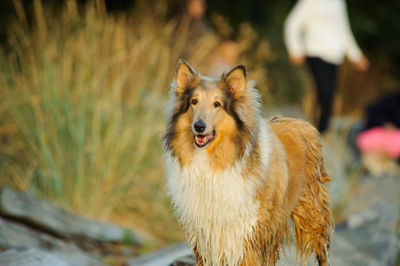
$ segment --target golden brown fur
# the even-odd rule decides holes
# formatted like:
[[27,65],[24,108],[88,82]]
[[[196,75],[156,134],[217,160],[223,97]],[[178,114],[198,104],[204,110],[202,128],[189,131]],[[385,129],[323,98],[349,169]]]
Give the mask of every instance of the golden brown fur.
[[[173,87],[171,96],[173,108],[165,139],[165,146],[168,170],[168,185],[177,214],[188,235],[188,239],[192,244],[198,265],[275,265],[289,232],[289,220],[293,219],[296,247],[300,261],[305,263],[313,252],[320,265],[327,265],[327,261],[332,223],[327,190],[324,183],[331,180],[325,171],[318,132],[308,123],[300,120],[278,117],[266,121],[261,118],[258,96],[253,83],[246,82],[244,66],[237,67],[219,80],[213,80],[201,76],[185,62],[181,61],[178,65],[176,83]],[[194,146],[193,123],[200,118],[207,122],[207,130],[216,132],[215,137],[204,148]],[[217,101],[221,103],[220,108],[212,105]],[[194,98],[196,104],[190,104]]]
[[[289,177],[287,187],[278,180],[274,183],[265,183],[263,188],[258,195],[262,204],[260,212],[259,238],[264,244],[270,264],[274,264],[279,257],[279,248],[288,232],[288,223],[289,217],[293,218],[295,234],[296,247],[303,262],[307,261],[308,257],[314,252],[320,265],[327,265],[327,252],[329,248],[331,228],[332,224],[327,190],[323,183],[331,180],[324,169],[319,133],[307,122],[283,117],[277,117],[267,121],[280,141],[275,142],[275,151],[272,155],[267,176],[282,176],[286,174],[284,170],[287,166]],[[265,235],[270,235],[270,239],[265,239]],[[266,234],[266,230],[271,232]]]

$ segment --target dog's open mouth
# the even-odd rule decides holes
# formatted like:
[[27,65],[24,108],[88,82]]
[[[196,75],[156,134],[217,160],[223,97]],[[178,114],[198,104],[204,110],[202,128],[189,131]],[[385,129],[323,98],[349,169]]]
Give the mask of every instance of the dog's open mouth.
[[215,131],[212,131],[212,132],[206,135],[195,135],[194,137],[196,146],[202,148],[200,147],[204,147],[209,143],[215,138]]

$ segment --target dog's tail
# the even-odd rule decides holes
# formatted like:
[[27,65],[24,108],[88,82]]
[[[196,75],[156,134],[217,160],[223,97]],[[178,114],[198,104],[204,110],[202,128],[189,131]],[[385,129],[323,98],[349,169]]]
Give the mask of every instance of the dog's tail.
[[279,122],[286,123],[290,127],[300,139],[298,144],[303,146],[306,158],[305,172],[307,185],[307,191],[300,199],[292,213],[292,218],[294,222],[294,229],[296,249],[302,264],[306,264],[310,256],[314,253],[319,265],[328,265],[328,255],[330,244],[330,238],[333,226],[333,222],[328,198],[329,194],[325,184],[331,180],[325,169],[322,150],[322,145],[320,140],[320,136],[317,130],[307,122],[290,118],[280,117],[275,117],[269,121],[273,123]]
[[333,221],[328,198],[329,194],[325,183],[331,180],[325,169],[322,149],[322,145],[320,140],[320,136],[316,129],[304,121],[306,129],[302,131],[304,143],[307,147],[306,160],[306,171],[308,191],[300,198],[300,202],[295,208],[292,215],[294,225],[296,248],[299,252],[301,261],[304,265],[308,260],[309,256],[314,253],[320,266],[328,265],[328,256],[330,245],[330,238],[333,226]]

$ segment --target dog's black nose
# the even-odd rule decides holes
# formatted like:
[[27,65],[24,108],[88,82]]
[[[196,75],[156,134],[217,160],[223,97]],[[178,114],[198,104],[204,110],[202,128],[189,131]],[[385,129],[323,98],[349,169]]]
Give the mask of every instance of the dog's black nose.
[[194,124],[194,128],[196,132],[200,133],[204,131],[206,127],[206,125],[204,121],[200,120],[196,121]]

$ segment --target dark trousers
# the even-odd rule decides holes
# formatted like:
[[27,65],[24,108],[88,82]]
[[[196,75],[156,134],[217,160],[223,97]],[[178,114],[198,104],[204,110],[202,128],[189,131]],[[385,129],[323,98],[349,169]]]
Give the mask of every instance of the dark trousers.
[[318,130],[322,133],[328,128],[331,115],[332,111],[334,94],[336,84],[337,72],[338,65],[329,63],[318,57],[307,57],[306,60],[315,82],[315,86],[317,91],[317,96],[320,108],[320,113],[318,126]]

